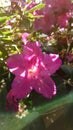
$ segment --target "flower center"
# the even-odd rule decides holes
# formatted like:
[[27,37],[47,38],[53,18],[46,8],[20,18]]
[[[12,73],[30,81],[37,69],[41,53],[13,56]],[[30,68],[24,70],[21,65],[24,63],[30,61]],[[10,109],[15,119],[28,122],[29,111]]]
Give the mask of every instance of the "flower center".
[[37,72],[37,66],[32,66],[28,71],[28,76],[31,77],[29,76],[34,76]]
[[38,66],[39,68],[39,59],[37,57],[36,62],[37,63],[33,64],[32,65],[28,70],[28,75],[29,79],[31,77],[36,77],[37,74],[39,69]]

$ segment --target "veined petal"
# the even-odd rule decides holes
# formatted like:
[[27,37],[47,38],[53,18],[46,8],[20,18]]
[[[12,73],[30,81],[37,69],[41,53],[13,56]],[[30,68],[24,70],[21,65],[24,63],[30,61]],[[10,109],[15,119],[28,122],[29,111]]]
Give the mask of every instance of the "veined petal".
[[25,98],[29,93],[30,95],[31,90],[32,92],[32,87],[30,86],[30,82],[29,82],[25,79],[24,78],[16,77],[13,82],[12,84],[12,88],[7,95],[6,99],[7,97],[7,103],[6,104],[7,110],[13,111],[17,111],[18,109],[18,99],[22,99]]
[[39,93],[43,95],[43,96],[47,98],[51,98],[52,96],[56,94],[56,86],[53,80],[48,76],[41,76],[43,77],[38,77],[38,78],[34,80],[33,85],[34,90]]
[[23,47],[23,52],[22,53],[25,59],[28,59],[29,57],[33,57],[33,55],[41,57],[39,56],[42,56],[42,49],[40,47],[40,43],[38,42],[29,42],[24,46]]
[[46,68],[44,69],[48,70],[48,74],[51,75],[57,71],[55,70],[58,70],[62,63],[61,58],[60,60],[59,55],[55,54],[45,54],[44,56],[43,54],[43,58],[42,62],[43,60],[42,65]]
[[21,99],[27,97],[28,93],[29,95],[32,90],[30,83],[30,81],[24,78],[20,77],[16,77],[13,82],[12,85],[13,96],[17,99]]
[[13,94],[13,90],[11,89],[7,95],[6,99],[7,98],[6,106],[7,110],[14,111],[18,111],[18,102],[15,98]]
[[21,75],[23,72],[25,68],[24,65],[24,60],[22,54],[17,54],[10,56],[7,60],[7,65],[9,68],[10,72],[11,72],[16,75]]

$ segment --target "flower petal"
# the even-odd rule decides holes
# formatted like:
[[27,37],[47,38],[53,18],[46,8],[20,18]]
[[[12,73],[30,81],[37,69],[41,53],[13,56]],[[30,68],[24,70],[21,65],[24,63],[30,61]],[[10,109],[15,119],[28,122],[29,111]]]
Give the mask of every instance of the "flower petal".
[[51,78],[47,76],[48,77],[42,76],[44,77],[39,77],[38,79],[34,80],[33,87],[35,91],[41,94],[45,97],[47,98],[51,98],[52,96],[56,94],[56,86],[54,82]]
[[31,90],[32,92],[32,86],[31,88],[29,81],[28,83],[27,79],[24,79],[20,77],[16,77],[13,82],[12,84],[12,88],[8,94],[7,95],[7,100],[6,107],[7,105],[7,110],[13,111],[17,111],[18,109],[18,99],[22,99],[25,98],[29,93],[30,95]]
[[38,42],[29,42],[24,46],[23,47],[23,52],[22,53],[25,59],[29,59],[28,60],[32,58],[33,54],[35,56],[40,56],[38,57],[42,56],[42,49],[40,47],[40,43]]
[[13,90],[11,89],[9,93],[8,93],[6,98],[7,98],[6,106],[7,110],[14,111],[18,111],[18,101],[14,98],[13,94]]
[[58,70],[62,63],[61,58],[60,60],[59,55],[55,54],[45,54],[44,56],[43,54],[43,58],[42,62],[43,60],[42,64],[45,70],[48,70],[48,74],[51,75],[57,71],[55,70]]
[[12,85],[13,96],[17,99],[21,99],[27,97],[28,93],[29,95],[32,90],[30,83],[30,81],[24,78],[20,77],[16,77],[13,82]]
[[23,33],[22,36],[22,40],[25,44],[26,43],[28,42],[28,38],[30,34],[28,33]]
[[16,75],[19,75],[23,73],[24,69],[24,60],[22,54],[17,54],[10,56],[7,60],[7,65],[9,68],[10,72],[11,72]]

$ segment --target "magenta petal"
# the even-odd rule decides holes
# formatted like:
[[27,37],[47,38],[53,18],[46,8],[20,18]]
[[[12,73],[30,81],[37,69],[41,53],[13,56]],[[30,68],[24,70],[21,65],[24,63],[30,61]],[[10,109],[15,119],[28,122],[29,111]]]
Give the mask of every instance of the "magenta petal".
[[52,96],[56,94],[56,86],[53,80],[48,76],[47,77],[43,76],[44,77],[40,77],[34,81],[33,87],[35,91],[41,94],[45,97],[47,98],[51,98]]
[[40,63],[44,66],[42,67],[46,67],[44,68],[48,70],[48,74],[51,75],[56,72],[56,69],[57,71],[60,67],[62,63],[61,58],[60,60],[59,55],[55,54],[47,54],[43,55],[43,60],[42,61],[44,62]]
[[29,93],[33,90],[32,89],[30,85],[30,81],[29,83],[27,80],[20,77],[16,77],[18,78],[15,78],[12,84],[12,88],[8,94],[7,95],[7,103],[6,104],[7,110],[16,111],[18,110],[18,99],[23,99],[24,98],[29,94],[31,94]]
[[18,111],[18,102],[13,95],[13,90],[11,89],[7,96],[6,109],[14,112],[17,111]]
[[23,33],[22,36],[22,40],[25,44],[26,43],[28,42],[28,38],[30,34],[28,33]]
[[7,59],[7,65],[9,68],[10,72],[11,72],[16,75],[18,75],[22,74],[22,73],[24,70],[24,60],[22,54],[17,54],[13,55]]
[[47,7],[48,6],[50,5],[51,7],[53,12],[55,12],[59,14],[63,13],[65,10],[65,12],[69,10],[71,6],[71,0],[59,0],[61,1],[57,0],[44,0],[44,1]]
[[70,14],[66,13],[68,14],[62,14],[58,16],[58,21],[57,22],[60,27],[66,27],[70,18]]
[[[52,30],[52,27],[54,24],[55,23],[55,19],[54,16],[52,14],[51,10],[48,10],[47,7],[46,10],[44,12],[45,15],[43,15],[44,17],[39,19],[35,19],[34,24],[33,25],[35,29],[35,30],[39,30],[42,31],[43,33],[47,33],[50,32]],[[47,12],[47,10],[48,10],[48,12],[51,12],[47,14],[46,12]],[[45,13],[46,13],[46,14]]]
[[32,91],[30,83],[30,81],[24,78],[18,77],[16,77],[13,82],[12,85],[13,96],[17,99],[21,99],[27,97],[28,93],[29,95],[31,91]]
[[25,59],[32,59],[30,58],[34,55],[35,56],[40,56],[38,57],[42,56],[42,49],[40,47],[40,43],[38,42],[29,42],[24,46],[23,47],[23,52],[22,53]]

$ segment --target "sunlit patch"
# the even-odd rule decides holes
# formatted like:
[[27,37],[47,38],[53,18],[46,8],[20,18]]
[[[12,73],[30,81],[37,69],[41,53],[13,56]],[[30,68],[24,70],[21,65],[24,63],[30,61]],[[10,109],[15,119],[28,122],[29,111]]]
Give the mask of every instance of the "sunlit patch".
[[10,71],[12,72],[16,71],[19,67],[14,67],[16,68],[11,68]]
[[50,3],[48,6],[50,9],[52,7]]
[[29,56],[28,60],[30,60],[36,55],[34,54],[30,56]]
[[0,7],[4,7],[11,6],[11,4],[10,0],[0,0]]
[[54,84],[54,90],[53,95],[56,95],[57,89],[56,91],[56,86]]
[[25,71],[23,71],[20,75],[21,77],[25,77]]
[[53,54],[50,54],[51,57],[53,57],[52,60],[54,63],[59,57],[59,55],[55,54],[57,55]]
[[41,62],[41,65],[45,70],[46,68],[43,62]]

